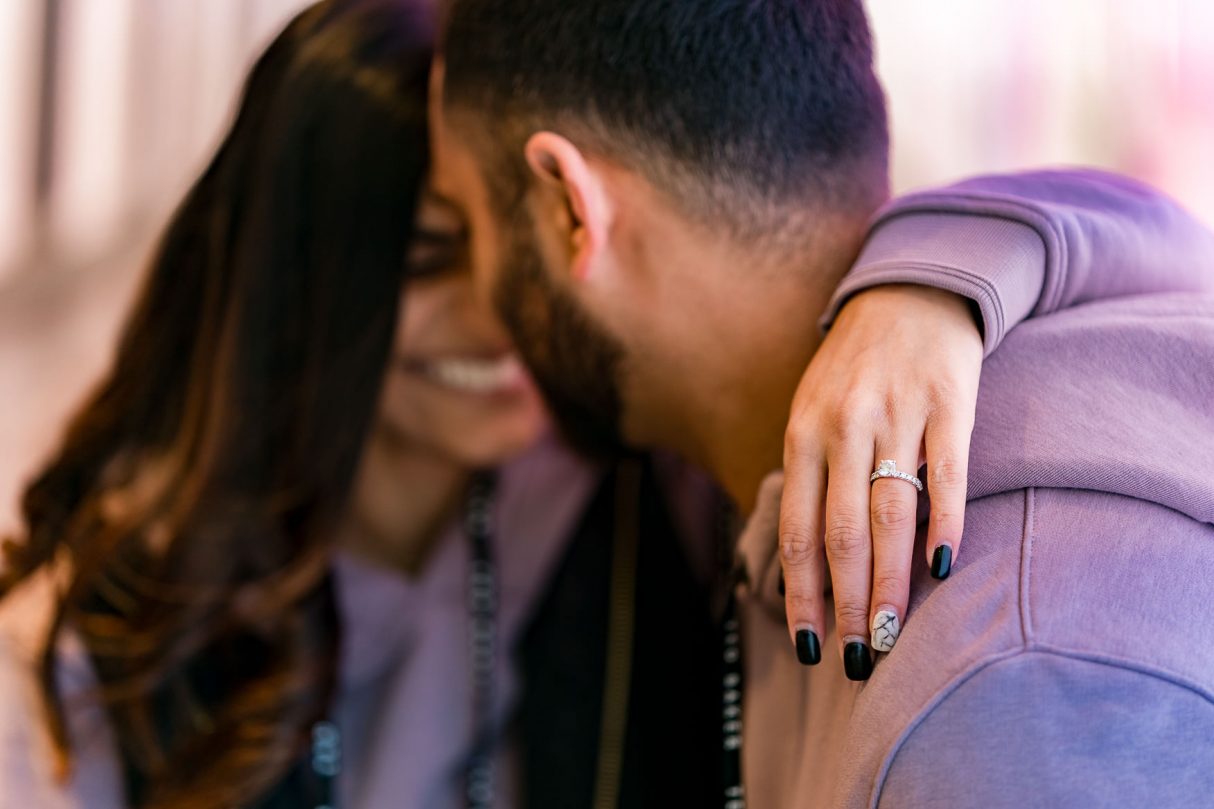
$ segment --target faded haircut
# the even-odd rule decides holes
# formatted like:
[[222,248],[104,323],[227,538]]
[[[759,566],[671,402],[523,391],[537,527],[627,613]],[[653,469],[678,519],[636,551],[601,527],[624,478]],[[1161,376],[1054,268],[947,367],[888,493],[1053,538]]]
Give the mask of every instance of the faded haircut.
[[874,71],[872,39],[861,0],[450,0],[446,9],[444,102],[451,113],[474,123],[469,143],[489,162],[489,181],[500,205],[518,201],[528,183],[522,152],[527,136],[544,128],[561,133],[583,149],[641,173],[690,217],[748,240],[773,236],[814,210],[867,213],[882,201],[887,191],[888,137],[884,95]]

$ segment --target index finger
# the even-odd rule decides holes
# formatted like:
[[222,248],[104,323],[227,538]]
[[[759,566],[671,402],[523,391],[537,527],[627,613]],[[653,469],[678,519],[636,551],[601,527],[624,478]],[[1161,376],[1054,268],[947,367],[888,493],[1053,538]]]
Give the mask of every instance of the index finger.
[[780,509],[779,530],[780,555],[785,587],[785,612],[789,631],[800,663],[815,666],[820,660],[821,639],[825,628],[825,562],[822,527],[825,492],[826,461],[813,442],[797,441],[791,434],[785,445],[784,491]]

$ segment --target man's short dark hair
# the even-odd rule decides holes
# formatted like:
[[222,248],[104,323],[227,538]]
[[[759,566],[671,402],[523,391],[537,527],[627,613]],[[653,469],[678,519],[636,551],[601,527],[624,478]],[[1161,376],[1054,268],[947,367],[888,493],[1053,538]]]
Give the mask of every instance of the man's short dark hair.
[[449,0],[445,47],[445,101],[451,110],[475,113],[482,128],[481,143],[496,152],[495,168],[518,184],[524,140],[531,132],[547,128],[569,137],[582,148],[637,170],[692,215],[754,235],[773,232],[790,211],[804,210],[807,203],[857,209],[877,204],[885,191],[888,139],[883,92],[873,70],[872,41],[861,0]]

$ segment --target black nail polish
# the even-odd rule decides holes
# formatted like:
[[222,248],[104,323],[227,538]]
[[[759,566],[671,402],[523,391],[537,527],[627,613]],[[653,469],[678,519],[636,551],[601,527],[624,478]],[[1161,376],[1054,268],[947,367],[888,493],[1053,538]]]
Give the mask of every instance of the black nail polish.
[[949,575],[951,570],[952,556],[952,547],[946,544],[940,544],[934,552],[930,572],[932,577],[939,580],[946,579]]
[[796,632],[796,652],[799,662],[804,665],[816,665],[820,662],[821,656],[819,638],[815,633],[807,629],[801,629]]
[[847,678],[853,681],[863,681],[868,679],[871,675],[873,667],[872,659],[867,645],[858,641],[854,641],[847,644],[844,649],[844,667]]
[[779,575],[778,586],[778,592],[780,596],[785,596],[786,590],[784,575],[782,570]]

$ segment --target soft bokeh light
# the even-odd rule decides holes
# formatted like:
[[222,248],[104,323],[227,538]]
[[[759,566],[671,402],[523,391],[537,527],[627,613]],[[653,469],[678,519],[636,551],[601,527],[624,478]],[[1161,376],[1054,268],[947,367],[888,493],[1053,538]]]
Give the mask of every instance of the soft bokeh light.
[[36,69],[38,56],[38,39],[33,35],[38,17],[37,5],[27,0],[0,0],[0,285],[23,256],[31,250],[34,219],[32,200],[35,183],[35,148],[37,129],[33,124],[37,115],[38,84],[31,78]]
[[872,0],[870,7],[893,119],[895,185],[900,191],[980,172],[1016,170],[1027,166],[1081,164],[1102,166],[1136,176],[1171,192],[1207,221],[1214,224],[1214,4],[1203,0],[1027,0],[976,3],[963,0]]

